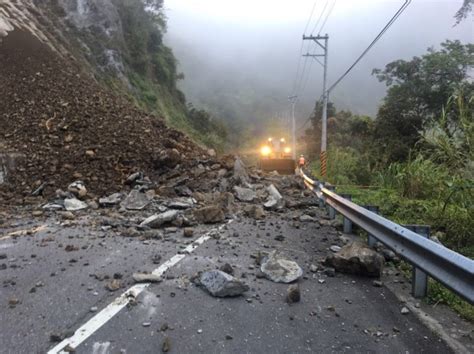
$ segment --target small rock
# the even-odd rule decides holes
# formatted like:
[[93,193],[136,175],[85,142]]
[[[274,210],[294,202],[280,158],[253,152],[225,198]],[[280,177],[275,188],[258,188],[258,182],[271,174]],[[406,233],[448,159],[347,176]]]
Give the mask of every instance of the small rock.
[[340,251],[341,249],[341,247],[336,245],[332,245],[331,247],[330,245],[330,249],[332,252],[336,252],[335,253]]
[[84,198],[87,194],[87,190],[85,186],[84,182],[80,181],[75,181],[68,186],[67,190],[73,194],[78,198]]
[[286,301],[290,304],[294,303],[299,302],[301,298],[301,294],[300,289],[298,284],[293,284],[295,285],[290,285],[287,290],[287,294]]
[[407,307],[403,306],[405,307],[402,307],[401,312],[401,314],[405,315],[411,312],[410,311]]
[[112,206],[117,205],[119,204],[123,197],[122,193],[115,193],[111,195],[106,197],[104,197],[99,199],[99,205],[103,207],[108,207]]
[[226,263],[220,267],[220,270],[230,275],[233,275],[234,274],[234,270],[230,264],[228,263]]
[[121,206],[128,210],[143,210],[150,202],[147,195],[143,192],[137,189],[133,189],[121,203]]
[[169,223],[176,219],[178,215],[178,211],[174,210],[169,210],[167,211],[159,214],[155,214],[149,217],[143,221],[140,225],[140,227],[148,226],[149,227],[153,228],[157,228],[161,226],[166,223]]
[[355,274],[376,277],[380,277],[384,263],[384,259],[382,256],[372,249],[363,244],[356,242],[350,244],[345,246],[335,254],[330,254],[325,261],[325,265],[330,266],[343,273]]
[[249,290],[249,287],[236,278],[222,271],[218,270],[211,270],[203,273],[200,278],[200,283],[212,296],[219,297],[231,297],[238,296]]
[[316,273],[318,270],[318,266],[313,264],[310,265],[310,270],[312,273]]
[[193,237],[194,232],[193,228],[184,228],[183,232],[183,236],[188,238]]
[[334,268],[330,267],[326,268],[325,267],[324,273],[329,277],[335,277],[336,273],[336,270]]
[[236,198],[241,201],[244,202],[252,202],[257,196],[256,192],[253,190],[249,188],[245,188],[236,186],[234,186],[234,190]]
[[20,303],[20,300],[18,299],[19,298],[13,297],[9,299],[8,303],[10,307],[14,307]]
[[158,275],[151,273],[133,273],[132,278],[133,278],[135,282],[139,283],[146,282],[153,282],[151,283],[161,282],[162,280],[162,278]]
[[144,327],[150,327],[151,326],[151,322],[143,322],[142,325]]
[[67,211],[76,211],[88,208],[88,204],[75,198],[68,198],[64,200],[64,206]]
[[43,211],[39,210],[36,210],[32,212],[32,216],[34,217],[38,217],[43,215],[44,214]]
[[171,343],[169,337],[165,337],[162,344],[162,352],[169,352],[169,351],[171,348]]
[[99,308],[95,306],[90,308],[90,312],[95,313],[93,312],[97,312],[98,309]]
[[315,222],[313,221],[317,220],[312,217],[308,215],[304,214],[300,216],[299,219],[302,222]]
[[193,214],[195,218],[198,222],[207,223],[216,223],[221,222],[225,220],[225,216],[223,211],[222,208],[216,205],[212,205],[214,206],[209,206],[200,208],[193,211]]
[[381,287],[383,286],[383,282],[379,280],[374,280],[372,283],[373,286],[376,287]]
[[117,290],[121,288],[121,283],[118,279],[114,279],[107,283],[106,282],[105,288],[110,291],[112,292]]
[[272,251],[263,261],[261,267],[261,271],[265,274],[267,278],[275,282],[290,283],[302,277],[303,273],[302,269],[296,262],[288,260],[284,258],[277,255],[275,251]]

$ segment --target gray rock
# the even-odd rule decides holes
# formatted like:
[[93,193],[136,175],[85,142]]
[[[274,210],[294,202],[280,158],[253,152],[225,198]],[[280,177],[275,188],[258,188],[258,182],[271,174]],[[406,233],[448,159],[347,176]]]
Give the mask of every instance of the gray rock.
[[194,233],[194,232],[193,228],[184,228],[183,232],[183,236],[186,237],[193,237]]
[[225,216],[223,210],[218,206],[206,206],[208,207],[204,207],[197,209],[194,210],[193,213],[194,216],[197,221],[203,223],[216,223],[221,222],[225,220]]
[[113,206],[119,204],[123,197],[122,193],[115,193],[111,195],[106,197],[104,197],[99,199],[99,205],[105,207]]
[[46,204],[42,206],[42,209],[47,210],[60,210],[64,209],[64,202],[63,200],[59,200],[56,202],[51,202]]
[[310,270],[312,273],[316,273],[318,270],[318,266],[314,264],[311,264],[310,266]]
[[262,262],[261,266],[261,270],[266,276],[270,280],[280,283],[290,283],[298,279],[303,276],[303,271],[299,265],[295,262],[284,258],[277,255],[275,251],[272,251]]
[[266,188],[271,198],[276,200],[277,201],[278,201],[283,198],[282,197],[277,188],[272,184]]
[[169,223],[176,219],[178,215],[178,211],[174,210],[169,210],[167,211],[159,214],[155,214],[149,217],[143,221],[140,225],[140,227],[148,226],[149,227],[154,228],[158,228],[167,223]]
[[391,261],[397,258],[397,255],[392,251],[386,248],[382,248],[381,253],[386,261]]
[[334,268],[338,271],[344,273],[355,274],[376,277],[380,277],[384,263],[384,258],[374,250],[361,243],[354,242],[345,246],[341,250],[334,254],[330,254],[325,260],[325,264]]
[[405,315],[410,313],[410,311],[407,307],[403,306],[405,307],[402,307],[401,312],[401,314]]
[[149,198],[148,197],[145,193],[140,191],[137,189],[133,189],[122,202],[121,204],[125,209],[130,210],[143,210],[150,202]]
[[248,205],[244,207],[244,212],[246,216],[256,219],[262,219],[266,216],[265,212],[261,206],[257,205]]
[[336,245],[332,245],[331,247],[330,245],[330,249],[332,252],[336,252],[335,253],[340,251],[341,249],[341,247]]
[[133,278],[135,282],[139,283],[146,282],[153,282],[151,283],[161,282],[162,280],[162,278],[158,275],[151,273],[133,273],[132,278]]
[[256,192],[249,188],[244,188],[236,186],[234,186],[234,190],[236,198],[241,201],[246,202],[252,202],[257,196]]
[[231,297],[238,296],[249,290],[249,287],[243,283],[238,279],[222,271],[218,270],[211,270],[203,273],[200,278],[200,283],[212,296],[219,297]]
[[237,156],[234,163],[234,171],[233,176],[236,182],[242,185],[248,186],[249,184],[250,179],[245,166],[241,159]]
[[64,200],[64,206],[67,211],[76,211],[88,208],[88,204],[75,198],[68,198]]
[[126,179],[125,184],[127,185],[131,185],[135,183],[136,181],[141,180],[145,177],[144,176],[143,172],[137,172],[133,173]]

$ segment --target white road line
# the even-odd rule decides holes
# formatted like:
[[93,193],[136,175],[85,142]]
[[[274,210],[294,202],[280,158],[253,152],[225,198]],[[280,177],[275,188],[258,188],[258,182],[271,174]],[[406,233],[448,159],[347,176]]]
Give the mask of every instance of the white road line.
[[[76,349],[82,343],[111,319],[122,309],[129,304],[129,301],[136,298],[140,293],[148,287],[152,283],[143,283],[132,286],[118,297],[111,303],[87,322],[75,331],[74,335],[65,339],[49,351],[48,354],[68,353],[66,349]],[[211,238],[210,234],[216,231],[214,228],[193,242],[182,251],[183,254],[178,254],[172,257],[152,272],[154,275],[162,276],[168,270],[179,262],[205,242]],[[226,224],[218,226],[217,231],[220,231]],[[227,224],[230,224],[231,220]]]

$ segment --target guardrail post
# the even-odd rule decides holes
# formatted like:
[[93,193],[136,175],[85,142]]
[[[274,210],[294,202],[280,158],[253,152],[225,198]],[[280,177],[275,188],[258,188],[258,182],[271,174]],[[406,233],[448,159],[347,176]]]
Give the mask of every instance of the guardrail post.
[[[367,205],[362,207],[376,214],[379,214],[379,207],[377,206],[371,205]],[[369,247],[373,247],[376,243],[377,241],[375,237],[373,236],[374,235],[368,234],[368,245]]]
[[[413,266],[412,273],[412,295],[416,298],[426,297],[427,293],[428,279],[428,275],[423,271],[417,267]],[[416,233],[422,237],[430,239],[430,226],[424,225],[402,225],[406,228]]]
[[[352,221],[346,217],[344,215],[343,220],[343,232],[347,234],[352,233]],[[352,200],[352,196],[349,194],[340,194],[340,196],[350,201]]]
[[[329,219],[335,219],[336,214],[336,210],[333,207],[329,206],[328,205],[328,209]],[[324,187],[332,192],[335,192],[336,188],[335,186],[329,184]]]

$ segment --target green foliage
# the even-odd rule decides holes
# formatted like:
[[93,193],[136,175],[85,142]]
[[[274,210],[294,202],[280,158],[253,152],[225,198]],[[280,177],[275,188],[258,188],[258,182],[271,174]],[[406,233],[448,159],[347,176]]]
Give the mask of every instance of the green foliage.
[[[385,162],[405,161],[419,139],[419,134],[432,120],[436,118],[451,95],[458,89],[462,88],[467,92],[474,91],[474,85],[470,79],[468,72],[474,65],[474,44],[463,45],[460,41],[448,41],[441,44],[441,49],[437,51],[432,48],[428,49],[428,53],[420,57],[414,57],[411,61],[399,60],[387,64],[384,70],[377,69],[373,71],[381,82],[385,82],[389,89],[375,121],[375,132],[374,139],[379,151],[380,159]],[[446,117],[449,123],[458,116],[455,107],[451,106],[446,111]]]

